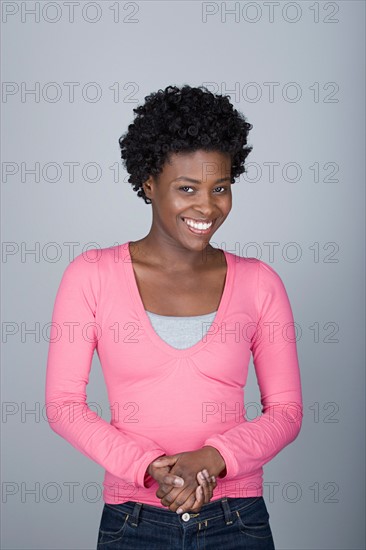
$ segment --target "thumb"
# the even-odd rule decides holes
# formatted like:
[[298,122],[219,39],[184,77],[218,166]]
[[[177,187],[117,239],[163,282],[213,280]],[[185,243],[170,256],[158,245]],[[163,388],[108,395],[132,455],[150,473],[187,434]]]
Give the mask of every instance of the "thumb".
[[171,456],[166,456],[160,457],[152,462],[151,464],[156,467],[161,467],[174,466],[174,465],[177,461],[178,456],[174,455],[169,455]]

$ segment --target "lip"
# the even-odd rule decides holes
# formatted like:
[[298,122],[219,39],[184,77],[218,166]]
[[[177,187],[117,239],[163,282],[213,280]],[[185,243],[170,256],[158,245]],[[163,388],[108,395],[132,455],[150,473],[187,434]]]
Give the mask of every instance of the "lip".
[[[205,235],[209,234],[212,230],[214,225],[215,220],[212,220],[212,224],[209,228],[205,230],[201,230],[195,229],[191,227],[185,223],[184,218],[181,218],[182,222],[184,225],[191,233],[199,236],[200,235]],[[191,218],[186,218],[189,219],[193,219]],[[206,223],[208,222],[204,222],[202,223]]]
[[209,220],[205,219],[197,219],[188,217],[184,217],[182,218],[184,222],[184,218],[185,219],[191,220],[198,223],[207,223],[214,222],[214,219]]

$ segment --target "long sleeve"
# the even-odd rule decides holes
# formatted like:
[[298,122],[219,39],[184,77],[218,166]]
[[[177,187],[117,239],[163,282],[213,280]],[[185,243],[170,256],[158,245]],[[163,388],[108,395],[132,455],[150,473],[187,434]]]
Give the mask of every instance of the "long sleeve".
[[96,315],[98,299],[100,293],[99,262],[97,255],[99,251],[95,249],[79,255],[66,267],[59,286],[53,309],[47,364],[45,396],[47,419],[52,430],[64,438],[78,450],[99,464],[115,476],[139,487],[150,487],[154,481],[146,472],[148,466],[154,459],[166,453],[155,442],[144,436],[135,434],[133,438],[107,422],[88,407],[86,392],[94,351],[101,336],[100,328],[96,322]]
[[301,382],[296,344],[296,335],[292,311],[286,290],[280,277],[271,267],[262,261],[258,261],[257,305],[258,309],[258,322],[251,343],[254,365],[261,396],[262,414],[251,421],[245,421],[221,434],[216,434],[206,439],[203,445],[208,445],[216,448],[225,460],[227,473],[222,477],[226,480],[252,473],[276,456],[280,451],[297,437],[302,425],[303,410]]

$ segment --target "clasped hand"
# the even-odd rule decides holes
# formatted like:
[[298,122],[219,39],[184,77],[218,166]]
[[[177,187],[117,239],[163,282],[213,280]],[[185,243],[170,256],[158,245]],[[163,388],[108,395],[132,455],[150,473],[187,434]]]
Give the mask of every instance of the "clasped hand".
[[210,476],[204,465],[208,465],[208,470],[213,471],[216,466],[208,460],[208,456],[203,448],[197,451],[185,452],[174,455],[165,456],[153,461],[149,466],[148,472],[159,484],[159,488],[155,494],[161,501],[162,505],[167,507],[172,511],[179,513],[190,511],[191,512],[198,512],[204,504],[209,502],[217,485],[215,476]]

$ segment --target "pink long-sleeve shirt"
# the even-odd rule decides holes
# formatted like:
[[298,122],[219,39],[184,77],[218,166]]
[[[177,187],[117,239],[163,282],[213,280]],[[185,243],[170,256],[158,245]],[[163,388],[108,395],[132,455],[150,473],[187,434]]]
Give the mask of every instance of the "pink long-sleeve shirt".
[[[102,249],[94,249],[76,256],[65,268],[57,293],[52,316],[46,378],[46,411],[51,428],[81,452],[105,468],[102,497],[106,503],[115,504],[132,500],[164,508],[156,494],[158,483],[146,473],[149,464],[159,456],[201,449],[204,445],[216,448],[225,460],[227,475],[219,479],[211,501],[224,497],[242,498],[263,495],[263,466],[297,437],[303,421],[302,394],[293,315],[284,283],[274,269],[259,259],[242,257],[225,251],[227,270],[223,294],[213,323],[199,342],[187,349],[176,349],[161,339],[154,330],[146,313],[135,277],[128,243]],[[99,357],[107,389],[111,413],[110,424],[88,406],[86,392],[94,350]],[[249,420],[245,417],[244,392],[252,353],[262,403],[250,404]]]

